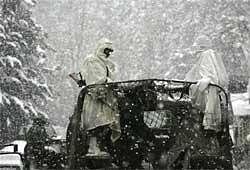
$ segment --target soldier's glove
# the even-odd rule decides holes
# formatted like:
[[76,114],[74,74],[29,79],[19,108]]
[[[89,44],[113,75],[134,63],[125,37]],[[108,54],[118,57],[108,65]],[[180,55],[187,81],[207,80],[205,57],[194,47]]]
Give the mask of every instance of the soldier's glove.
[[79,80],[77,83],[79,87],[86,86],[86,81],[84,80]]

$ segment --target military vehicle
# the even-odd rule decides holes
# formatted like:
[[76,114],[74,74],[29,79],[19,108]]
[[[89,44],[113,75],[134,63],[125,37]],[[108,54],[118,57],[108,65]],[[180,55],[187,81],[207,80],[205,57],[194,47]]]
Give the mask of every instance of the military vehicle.
[[117,82],[102,84],[97,86],[111,89],[117,99],[120,117],[121,137],[113,143],[110,139],[111,132],[106,129],[99,141],[101,148],[109,154],[105,156],[90,156],[86,155],[88,150],[88,130],[81,127],[81,114],[84,114],[82,110],[85,96],[90,89],[98,87],[95,85],[90,85],[83,88],[80,92],[74,112],[70,119],[68,127],[66,140],[67,144],[67,158],[69,169],[78,169],[86,167],[90,169],[107,168],[107,169],[118,168],[125,168],[138,169],[144,167],[151,167],[157,169],[232,169],[232,158],[231,151],[232,141],[229,134],[228,109],[229,103],[227,94],[224,89],[217,85],[213,84],[208,84],[218,89],[218,94],[220,98],[220,102],[222,117],[221,130],[217,132],[209,130],[205,130],[202,123],[204,112],[192,104],[192,97],[189,90],[198,82],[192,82],[172,80],[152,79],[140,80]]

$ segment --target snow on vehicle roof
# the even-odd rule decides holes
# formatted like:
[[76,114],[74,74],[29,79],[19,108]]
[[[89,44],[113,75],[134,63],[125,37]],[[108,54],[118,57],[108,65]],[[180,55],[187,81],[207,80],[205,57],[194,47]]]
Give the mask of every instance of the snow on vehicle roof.
[[[18,151],[17,152],[21,154],[24,154],[24,149],[27,143],[26,141],[22,140],[16,140],[10,143],[11,144],[17,144],[18,146]],[[0,154],[2,152],[14,152],[14,146],[8,146],[4,147],[4,148],[0,150]]]
[[233,94],[230,94],[233,110],[235,116],[239,116],[250,115],[250,106],[248,93],[237,93]]
[[11,166],[15,165],[19,165],[17,166],[23,165],[21,158],[19,154],[14,154],[16,153],[11,154],[7,153],[9,154],[0,154],[0,166],[5,165],[13,165]]

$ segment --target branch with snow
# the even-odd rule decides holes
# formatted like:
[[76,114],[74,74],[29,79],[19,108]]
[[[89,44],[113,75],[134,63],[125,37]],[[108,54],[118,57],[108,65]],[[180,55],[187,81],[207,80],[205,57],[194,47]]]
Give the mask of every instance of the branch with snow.
[[0,57],[0,62],[5,66],[6,66],[5,62],[8,62],[11,66],[12,67],[16,66],[15,65],[16,62],[20,67],[22,67],[22,63],[18,58],[11,56],[7,55],[9,56],[4,57]]
[[11,98],[15,103],[15,104],[19,105],[23,112],[27,114],[29,113],[29,109],[28,111],[25,107],[25,105],[24,101],[23,101],[18,98],[14,96],[10,96],[10,100]]
[[35,0],[22,0],[22,2],[31,7],[34,7],[36,5],[37,1]]
[[45,96],[41,93],[45,92],[43,93],[49,94],[47,95],[51,97],[52,96],[53,96],[52,92],[51,91],[47,85],[48,84],[38,82],[36,79],[29,78],[25,75],[23,71],[19,70],[18,69],[19,78],[27,82],[29,82],[28,85],[29,83],[29,88],[31,88],[35,91],[39,91],[41,96]]
[[55,65],[57,66],[53,66],[52,68],[45,67],[44,66],[42,70],[49,73],[51,72],[58,71],[62,69],[60,65]]

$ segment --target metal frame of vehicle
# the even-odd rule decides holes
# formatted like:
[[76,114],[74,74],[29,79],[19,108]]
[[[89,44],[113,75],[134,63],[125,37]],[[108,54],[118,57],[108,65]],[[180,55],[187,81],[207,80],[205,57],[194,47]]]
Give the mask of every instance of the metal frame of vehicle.
[[[196,84],[196,82],[179,81],[175,80],[150,79],[140,80],[118,82],[103,84],[106,87],[112,88],[116,93],[124,93],[119,99],[121,107],[120,112],[121,119],[122,139],[111,146],[111,150],[116,150],[115,153],[111,153],[111,158],[102,158],[104,159],[90,158],[85,156],[88,146],[87,131],[80,129],[80,124],[83,104],[85,95],[90,88],[93,88],[97,85],[91,85],[83,88],[78,97],[78,101],[68,127],[67,134],[68,165],[71,169],[88,166],[90,162],[104,166],[110,166],[107,162],[111,161],[116,163],[118,167],[122,167],[123,162],[127,160],[131,161],[136,160],[145,160],[149,162],[157,169],[183,169],[194,168],[198,169],[203,167],[207,168],[211,167],[225,169],[232,169],[231,140],[229,133],[228,112],[228,96],[224,89],[219,86],[214,84],[209,85],[218,88],[225,101],[224,103],[220,103],[223,109],[223,115],[222,130],[218,133],[212,133],[203,129],[201,123],[203,113],[198,109],[192,106],[189,94],[190,86]],[[169,121],[166,127],[149,127],[140,116],[146,111],[155,111],[156,104],[156,99],[154,95],[159,92],[167,95],[166,99],[161,109],[170,116],[168,118]],[[143,107],[131,106],[135,104],[125,100],[132,96],[136,98],[141,98]],[[130,120],[124,121],[124,116],[129,112],[127,107],[132,107],[133,113],[128,116]],[[133,135],[125,135],[127,131],[134,133],[139,138],[135,140],[128,139]],[[128,152],[126,157],[123,154],[132,147],[135,152]],[[124,101],[131,104],[125,107],[123,107]],[[140,121],[135,121],[135,115],[139,117]],[[130,146],[124,143],[132,143]],[[130,124],[126,122],[134,122]],[[124,128],[129,126],[131,128]],[[205,148],[211,145],[211,147]]]

